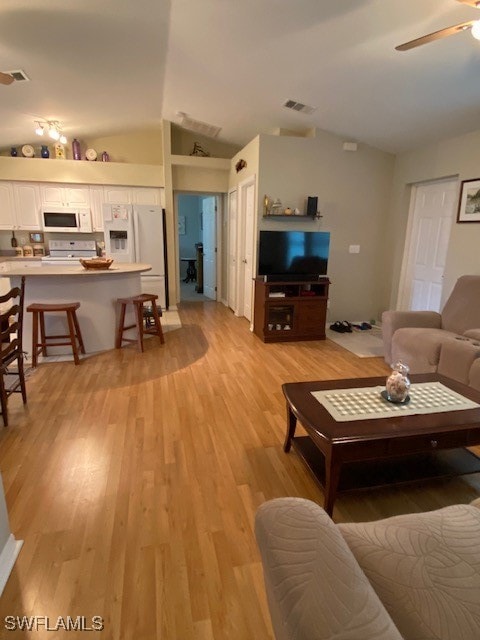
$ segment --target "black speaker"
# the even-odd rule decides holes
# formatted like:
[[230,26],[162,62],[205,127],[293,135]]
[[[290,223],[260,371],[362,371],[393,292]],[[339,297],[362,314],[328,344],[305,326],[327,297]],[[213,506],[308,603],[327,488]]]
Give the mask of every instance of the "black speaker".
[[318,210],[318,197],[310,197],[310,195],[307,199],[307,215],[311,216],[315,216]]

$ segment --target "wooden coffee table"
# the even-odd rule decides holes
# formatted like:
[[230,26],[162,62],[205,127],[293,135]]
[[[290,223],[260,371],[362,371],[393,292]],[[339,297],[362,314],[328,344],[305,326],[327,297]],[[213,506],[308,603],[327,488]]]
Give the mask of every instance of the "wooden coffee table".
[[[480,472],[480,459],[463,447],[480,445],[480,408],[414,415],[395,415],[394,417],[337,422],[320,402],[312,395],[313,391],[381,386],[385,385],[385,377],[377,377],[293,383],[287,383],[281,386],[287,402],[287,432],[283,450],[289,452],[292,444],[323,486],[325,494],[324,509],[332,516],[337,490],[377,486],[391,482],[411,481],[415,479]],[[411,375],[412,383],[437,381],[469,399],[480,404],[480,392],[437,374]],[[295,436],[297,418],[307,432],[308,436]]]

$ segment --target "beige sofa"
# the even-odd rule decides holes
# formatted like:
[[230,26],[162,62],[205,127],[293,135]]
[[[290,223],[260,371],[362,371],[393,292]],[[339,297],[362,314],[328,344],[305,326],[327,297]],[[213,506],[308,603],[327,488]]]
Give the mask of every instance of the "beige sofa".
[[[480,363],[475,363],[480,356],[480,276],[467,275],[459,278],[441,313],[429,311],[385,311],[382,315],[382,330],[385,352],[385,360],[389,365],[400,360],[409,366],[411,373],[425,373],[437,371],[466,384],[471,384],[471,377],[480,385]],[[475,370],[471,371],[474,362]]]
[[266,589],[275,637],[281,640],[480,640],[480,507],[480,499],[469,505],[457,505],[430,512],[398,516],[374,522],[355,524],[335,524],[321,507],[310,501],[297,498],[281,498],[264,503],[257,512],[255,528],[262,559]]

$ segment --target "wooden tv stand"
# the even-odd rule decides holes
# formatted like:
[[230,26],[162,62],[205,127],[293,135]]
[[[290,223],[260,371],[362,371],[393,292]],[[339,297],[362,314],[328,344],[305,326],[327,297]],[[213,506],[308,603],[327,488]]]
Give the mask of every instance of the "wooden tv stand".
[[265,281],[263,276],[255,278],[254,319],[254,333],[265,342],[312,340],[325,339],[325,331],[328,291],[330,282],[327,277],[314,281],[297,280],[288,282],[272,281]]

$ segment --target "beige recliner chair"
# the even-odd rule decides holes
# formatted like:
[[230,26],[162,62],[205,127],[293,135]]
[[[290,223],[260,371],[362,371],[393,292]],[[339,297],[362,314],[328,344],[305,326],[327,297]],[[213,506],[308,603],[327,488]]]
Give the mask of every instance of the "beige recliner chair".
[[382,330],[385,352],[385,360],[389,365],[400,360],[409,366],[411,373],[420,373],[439,372],[469,385],[468,375],[469,369],[474,360],[480,356],[480,276],[468,275],[459,278],[441,313],[430,311],[385,311],[382,315]]

